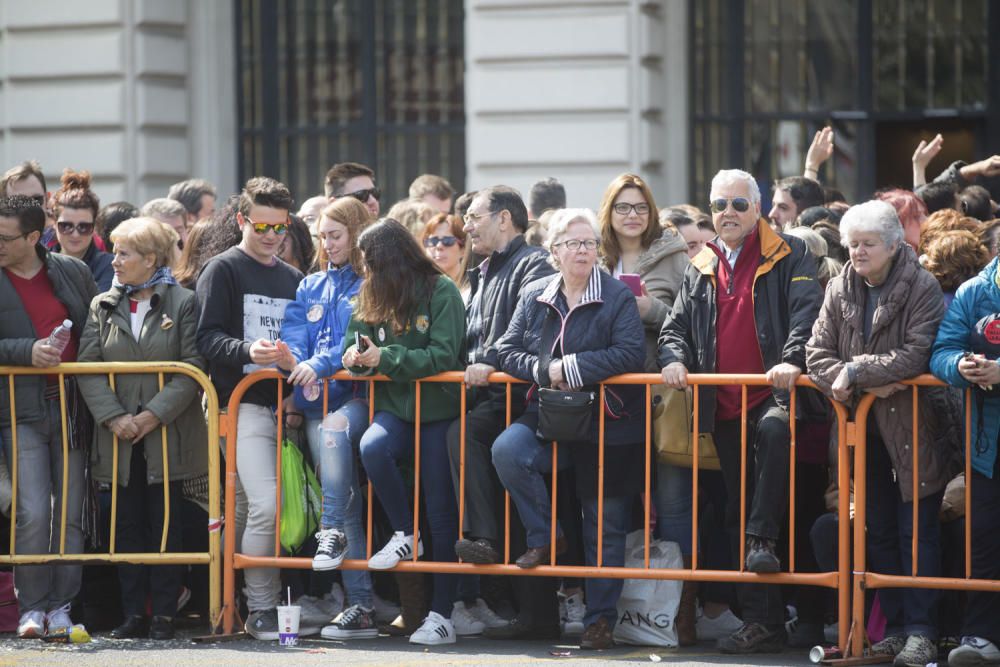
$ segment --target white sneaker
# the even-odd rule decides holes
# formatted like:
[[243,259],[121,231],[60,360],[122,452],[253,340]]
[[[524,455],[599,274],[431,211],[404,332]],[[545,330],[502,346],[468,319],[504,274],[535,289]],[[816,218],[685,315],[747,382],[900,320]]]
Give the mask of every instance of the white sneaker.
[[374,607],[376,619],[380,622],[386,623],[390,623],[402,612],[398,604],[383,600],[376,592],[373,596]]
[[[401,560],[412,558],[413,554],[413,535],[404,535],[402,531],[395,531],[388,543],[368,560],[368,568],[376,570],[386,570],[395,567]],[[417,547],[417,557],[424,555],[422,541],[418,540]]]
[[571,595],[567,596],[561,593],[557,593],[560,599],[560,606],[565,608],[565,614],[563,617],[563,633],[567,635],[581,635],[584,630],[584,626],[583,622],[586,612],[586,608],[583,596],[583,592],[580,591]]
[[52,634],[68,633],[72,627],[73,623],[69,615],[71,604],[67,604],[62,607],[46,612],[45,619],[49,633]]
[[984,638],[973,636],[963,636],[961,644],[950,652],[947,659],[949,667],[963,667],[977,665],[1000,665],[1000,651],[994,643]]
[[468,611],[474,615],[477,620],[483,623],[486,628],[498,628],[508,625],[509,621],[502,618],[492,610],[482,598],[477,598],[475,606],[468,608]]
[[38,611],[28,611],[21,615],[17,631],[18,637],[24,639],[37,639],[45,636],[45,624],[46,616],[44,612]]
[[697,612],[696,629],[697,638],[702,641],[722,639],[731,635],[743,627],[743,622],[729,608],[715,618],[708,618],[700,607]]
[[457,636],[472,636],[481,634],[485,628],[485,624],[476,618],[471,611],[467,609],[463,601],[456,601],[453,606],[451,621]]
[[431,645],[455,644],[457,640],[454,626],[450,620],[431,610],[420,627],[409,637],[409,643],[432,646]]

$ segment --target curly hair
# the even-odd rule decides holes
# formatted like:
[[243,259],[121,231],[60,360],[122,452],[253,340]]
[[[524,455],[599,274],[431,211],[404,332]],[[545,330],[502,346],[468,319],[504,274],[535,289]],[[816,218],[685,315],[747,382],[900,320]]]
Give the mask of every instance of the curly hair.
[[922,262],[924,266],[938,281],[943,292],[953,292],[965,281],[977,275],[991,259],[990,253],[974,233],[961,229],[945,234],[937,235],[928,242]]
[[977,234],[983,223],[974,218],[966,216],[954,209],[942,209],[931,214],[926,220],[922,226],[919,239],[918,254],[925,254],[929,243],[939,236],[946,235],[947,232],[962,230]]
[[99,198],[91,189],[91,176],[89,171],[75,171],[66,167],[61,178],[61,187],[53,197],[53,213],[57,218],[64,208],[89,209],[96,221],[100,208]]

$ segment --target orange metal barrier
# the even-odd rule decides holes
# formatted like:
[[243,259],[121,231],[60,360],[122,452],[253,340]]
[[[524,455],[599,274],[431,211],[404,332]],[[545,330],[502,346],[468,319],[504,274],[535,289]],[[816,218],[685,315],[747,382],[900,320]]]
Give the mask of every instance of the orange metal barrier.
[[[742,545],[738,570],[728,571],[699,569],[696,549],[692,549],[692,569],[669,570],[649,568],[650,477],[652,461],[650,411],[646,410],[645,492],[644,496],[645,554],[643,568],[603,566],[604,415],[601,409],[598,448],[597,566],[593,567],[555,565],[555,527],[558,443],[552,444],[551,546],[549,564],[528,570],[520,569],[510,561],[510,497],[505,500],[503,562],[495,565],[475,565],[457,562],[445,563],[417,560],[416,556],[397,565],[396,570],[447,573],[657,579],[815,585],[838,590],[841,647],[846,645],[849,614],[849,494],[840,494],[840,548],[837,572],[805,573],[796,571],[793,553],[790,558],[788,572],[764,575],[744,571]],[[272,556],[249,556],[236,553],[235,530],[226,531],[224,558],[223,632],[232,633],[236,620],[235,597],[235,570],[254,567],[311,568],[311,558],[282,557],[277,528],[281,510],[280,472],[281,446],[276,454],[277,480],[276,489],[275,548]],[[236,387],[230,400],[228,414],[221,415],[222,431],[226,438],[225,516],[235,516],[236,467],[235,458],[238,407],[249,386],[261,381],[284,382],[284,378],[275,370],[262,370],[245,377]],[[697,393],[700,386],[742,384],[741,458],[745,463],[747,454],[747,426],[746,422],[747,386],[769,385],[764,375],[689,375],[688,380],[695,392],[694,465],[692,469],[693,493],[692,543],[697,546],[698,470]],[[417,381],[415,393],[416,415],[420,414],[421,386],[425,383],[456,383],[462,385],[460,408],[461,452],[458,515],[460,537],[464,518],[466,398],[463,372],[444,373]],[[600,388],[602,403],[606,385],[645,385],[647,406],[650,402],[650,385],[663,383],[657,374],[630,374],[609,378]],[[791,437],[789,513],[790,542],[794,545],[796,432],[794,419],[790,421]],[[342,371],[333,378],[367,382],[369,387],[369,417],[373,415],[375,385],[386,377],[354,377]],[[511,384],[521,381],[501,373],[493,373],[489,382],[507,384],[506,423],[511,424]],[[845,445],[839,448],[840,488],[848,488],[850,466]],[[840,441],[847,442],[847,409],[833,402]],[[368,491],[367,557],[372,555],[372,512],[373,494]],[[419,526],[420,474],[415,474],[413,506],[414,526]],[[419,415],[415,427],[414,471],[420,470]],[[747,514],[745,493],[740,494],[740,534],[744,534]],[[341,567],[345,569],[367,569],[367,560],[345,560]],[[276,383],[276,402],[280,411],[284,401]],[[277,430],[279,445],[283,436],[283,420],[279,420]],[[806,388],[814,385],[803,376],[797,384]],[[326,415],[328,397],[324,392],[323,402]],[[741,486],[746,489],[745,466]],[[794,412],[796,399],[793,391],[792,408]]]
[[[96,362],[92,363],[65,363],[56,367],[43,369],[17,366],[0,367],[0,376],[6,376],[11,423],[11,456],[9,462],[12,486],[9,555],[0,555],[0,563],[15,565],[54,563],[122,563],[156,565],[204,564],[209,566],[209,612],[213,625],[218,625],[220,616],[220,552],[218,519],[220,506],[218,428],[218,400],[214,387],[204,372],[192,365],[180,362]],[[159,551],[152,553],[117,553],[115,548],[118,484],[111,484],[110,544],[108,553],[66,554],[66,533],[69,473],[66,393],[64,380],[67,376],[90,375],[107,375],[113,391],[116,376],[124,374],[156,374],[162,390],[166,375],[184,375],[198,383],[207,397],[208,457],[209,548],[207,552],[166,553],[166,540],[171,518],[169,512],[169,484],[163,483],[164,503],[164,522]],[[16,554],[18,483],[18,442],[15,385],[15,377],[26,375],[58,376],[62,440],[62,504],[60,509],[59,550],[54,554]],[[164,444],[162,449],[164,478],[169,475],[166,441],[166,424],[160,426]],[[113,478],[118,479],[118,438],[114,435]],[[91,443],[86,443],[88,453]]]
[[[964,450],[965,497],[964,501],[965,541],[965,578],[892,575],[867,571],[866,536],[866,510],[867,490],[866,486],[867,422],[876,397],[867,393],[858,404],[854,422],[850,423],[848,444],[855,448],[854,467],[855,500],[853,598],[852,621],[854,625],[850,638],[849,655],[861,656],[865,647],[864,624],[864,593],[866,589],[891,588],[916,588],[1000,592],[1000,581],[972,579],[971,554],[972,537],[971,518],[973,509],[971,505],[972,470],[971,465],[971,389],[965,389],[964,431],[965,435]],[[918,444],[919,392],[921,387],[949,386],[930,375],[923,375],[901,383],[910,386],[913,411],[912,421],[913,427],[912,453],[914,470],[912,484],[913,501],[911,555],[913,572],[919,572],[918,549],[918,502],[920,485]]]

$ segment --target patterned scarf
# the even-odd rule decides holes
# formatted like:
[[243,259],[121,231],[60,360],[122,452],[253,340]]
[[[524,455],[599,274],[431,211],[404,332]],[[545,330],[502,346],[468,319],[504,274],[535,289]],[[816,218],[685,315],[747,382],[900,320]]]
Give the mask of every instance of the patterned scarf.
[[160,284],[173,285],[179,284],[173,276],[169,266],[160,266],[146,282],[138,285],[125,285],[119,282],[117,275],[113,279],[112,286],[120,290],[124,291],[126,295],[130,295],[138,291]]

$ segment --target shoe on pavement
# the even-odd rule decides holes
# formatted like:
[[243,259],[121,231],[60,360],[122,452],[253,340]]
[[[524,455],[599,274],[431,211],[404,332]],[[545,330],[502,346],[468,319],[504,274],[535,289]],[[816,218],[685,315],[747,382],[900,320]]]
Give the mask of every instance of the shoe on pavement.
[[71,608],[71,604],[67,604],[59,608],[48,611],[45,616],[47,631],[50,634],[57,634],[68,633],[74,625],[69,614]]
[[761,574],[780,572],[780,561],[775,553],[776,545],[774,540],[763,538],[753,535],[747,535],[747,542],[745,566],[748,571]]
[[764,625],[756,623],[744,623],[740,629],[728,637],[718,640],[717,647],[722,653],[735,654],[772,653],[783,651],[785,646],[786,636],[783,625],[777,629],[769,629]]
[[499,628],[507,625],[509,621],[501,617],[489,607],[485,601],[481,598],[477,598],[475,606],[467,607],[468,611],[478,620],[484,624],[485,628]]
[[894,662],[894,667],[924,667],[930,663],[936,662],[938,653],[936,642],[926,637],[916,635],[912,635],[906,638],[905,646],[896,656]]
[[17,631],[18,637],[24,639],[39,639],[45,636],[45,613],[41,611],[27,611],[21,615]]
[[318,544],[315,555],[312,561],[312,570],[317,571],[331,570],[340,567],[345,557],[347,546],[347,539],[343,532],[334,528],[321,530],[314,534]]
[[878,642],[872,645],[869,652],[873,656],[889,656],[894,657],[902,651],[906,644],[906,637],[899,635],[891,635],[884,638]]
[[947,659],[949,667],[962,667],[984,665],[1000,665],[1000,649],[992,642],[984,638],[973,636],[964,636],[961,640],[961,644],[950,652]]
[[374,609],[361,607],[360,605],[354,605],[343,611],[332,624],[322,629],[321,634],[322,638],[343,640],[350,639],[369,639],[378,637],[378,629]]
[[736,632],[743,626],[743,622],[728,608],[715,618],[711,618],[704,614],[703,609],[699,608],[697,613],[696,630],[698,639],[702,641],[710,640],[715,641],[729,636]]
[[[402,531],[395,531],[387,544],[369,559],[368,563],[369,569],[380,570],[387,570],[393,568],[402,560],[413,558],[413,535],[404,535]],[[417,545],[417,557],[424,555],[422,541],[418,540]]]
[[451,619],[455,632],[457,636],[473,636],[482,634],[485,628],[485,624],[476,618],[474,614],[468,609],[463,601],[456,601],[453,606]]
[[612,648],[615,644],[613,638],[613,629],[611,625],[605,617],[600,617],[597,621],[588,626],[581,635],[580,646],[581,650],[600,650]]
[[573,636],[580,635],[584,632],[583,620],[586,612],[582,590],[570,595],[566,595],[561,592],[557,593],[559,598],[560,612],[560,616],[562,623],[562,633]]
[[175,629],[171,618],[164,616],[155,616],[151,619],[148,635],[150,639],[157,640],[169,640],[175,638]]
[[146,637],[148,634],[147,621],[145,617],[140,615],[131,615],[126,617],[122,624],[114,628],[108,635],[113,639],[129,639]]
[[445,618],[436,612],[430,611],[420,627],[409,637],[409,643],[430,646],[456,643],[457,639],[454,626],[450,620]]
[[265,610],[252,611],[249,615],[245,624],[245,630],[252,637],[259,640],[271,641],[279,639],[279,627],[276,607]]

